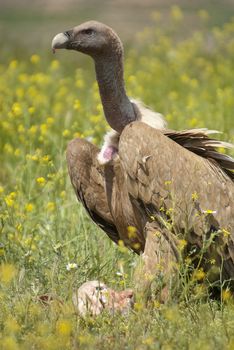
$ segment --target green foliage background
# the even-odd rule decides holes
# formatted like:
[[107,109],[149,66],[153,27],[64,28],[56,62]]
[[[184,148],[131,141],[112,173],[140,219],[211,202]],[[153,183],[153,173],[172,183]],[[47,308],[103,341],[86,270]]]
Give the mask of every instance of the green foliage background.
[[[65,151],[68,141],[75,137],[85,137],[100,146],[104,132],[108,129],[104,119],[91,61],[74,52],[61,52],[55,57],[44,53],[23,54],[20,50],[15,52],[15,58],[6,48],[0,66],[0,209],[0,310],[0,347],[5,350],[26,349],[222,349],[234,349],[234,307],[232,299],[228,291],[220,303],[200,298],[199,290],[189,299],[178,298],[167,305],[161,305],[156,301],[147,309],[139,302],[128,317],[104,314],[95,319],[88,317],[84,320],[75,314],[71,301],[72,291],[87,280],[98,279],[117,289],[132,287],[132,274],[138,258],[124,248],[115,246],[107,237],[90,222],[81,206],[77,202],[69,181],[65,161]],[[127,90],[130,96],[138,98],[165,115],[170,128],[178,129],[205,127],[222,131],[221,139],[234,142],[233,97],[234,55],[234,20],[219,27],[210,27],[209,14],[201,9],[197,15],[198,30],[184,34],[186,18],[179,7],[174,6],[167,18],[167,26],[163,25],[164,19],[158,11],[152,13],[151,26],[135,35],[134,46],[128,43],[125,58],[125,73]],[[62,300],[63,304],[55,301],[46,307],[38,303],[38,296],[50,292]],[[67,271],[68,263],[74,263],[78,266]]]

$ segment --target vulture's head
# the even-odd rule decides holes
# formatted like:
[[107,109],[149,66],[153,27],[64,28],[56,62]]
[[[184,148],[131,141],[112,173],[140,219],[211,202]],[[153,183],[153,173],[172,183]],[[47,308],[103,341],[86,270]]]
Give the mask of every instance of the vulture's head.
[[62,49],[75,50],[89,55],[94,58],[102,56],[108,56],[110,52],[116,52],[116,54],[121,55],[123,50],[122,44],[119,38],[115,32],[111,28],[104,24],[96,21],[90,21],[82,24],[62,33],[57,34],[54,38],[52,42],[52,49],[54,53],[58,49]]

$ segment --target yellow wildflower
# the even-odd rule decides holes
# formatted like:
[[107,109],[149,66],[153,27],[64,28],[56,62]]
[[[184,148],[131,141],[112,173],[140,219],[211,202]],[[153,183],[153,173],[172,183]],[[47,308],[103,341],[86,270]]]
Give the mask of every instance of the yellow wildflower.
[[2,244],[0,244],[0,256],[3,256],[5,251],[4,249],[4,245]]
[[[136,243],[134,244],[133,245],[134,250],[135,249],[139,249],[140,247],[140,243]],[[127,252],[127,247],[126,250]]]
[[17,88],[16,90],[16,94],[19,99],[22,99],[24,96],[25,92],[23,88]]
[[90,117],[90,121],[95,124],[97,124],[101,121],[102,117],[103,116],[97,115],[93,115]]
[[20,329],[20,327],[16,320],[16,319],[11,316],[9,316],[5,322],[4,327],[8,334],[9,333],[13,333],[11,334],[17,333]]
[[171,7],[171,15],[174,20],[178,22],[182,20],[183,18],[183,13],[180,7],[176,5],[175,5]]
[[11,198],[14,199],[16,198],[17,194],[16,192],[11,192],[10,195]]
[[55,71],[56,70],[58,70],[60,65],[59,61],[57,60],[53,60],[50,65],[50,68]]
[[208,215],[209,214],[215,214],[218,212],[210,209],[206,209],[208,210],[204,210],[202,211],[203,213]]
[[39,185],[44,186],[46,182],[45,178],[43,177],[38,177],[36,180],[36,181]]
[[78,132],[75,132],[73,135],[74,138],[80,138],[81,136],[82,135]]
[[198,119],[196,117],[192,117],[189,121],[189,126],[193,128],[194,126],[195,128],[198,124]]
[[77,79],[76,82],[76,87],[81,88],[85,87],[84,86],[84,81],[81,79]]
[[4,198],[5,200],[6,205],[9,207],[13,207],[15,202],[16,194],[16,192],[12,192]]
[[18,232],[22,232],[22,230],[23,228],[21,223],[19,223],[14,227],[16,228]]
[[25,209],[28,213],[29,212],[33,211],[35,207],[34,204],[30,203],[29,203],[25,205]]
[[206,10],[202,9],[198,11],[198,15],[203,21],[207,21],[209,18],[209,14]]
[[170,113],[168,113],[168,115],[167,113],[165,117],[168,122],[171,122],[173,119],[173,115]]
[[160,238],[161,236],[161,232],[159,231],[155,231],[154,234],[154,236]]
[[65,129],[62,134],[64,138],[65,137],[69,137],[70,135],[70,131],[67,129]]
[[154,300],[153,303],[154,308],[159,309],[161,307],[161,303],[157,300]]
[[118,243],[119,247],[124,247],[125,245],[123,241],[124,240],[119,240]]
[[11,281],[15,276],[17,271],[16,270],[15,266],[11,264],[5,263],[7,264],[2,264],[0,267],[0,279],[2,283],[6,283],[7,284],[11,282]]
[[167,320],[173,322],[171,321],[176,321],[177,319],[177,314],[176,310],[177,312],[176,308],[172,307],[171,308],[167,308],[164,312],[164,316]]
[[22,83],[26,83],[29,79],[29,78],[28,74],[24,73],[20,74],[19,73],[18,80]]
[[55,121],[53,117],[47,117],[47,119],[46,120],[48,125],[52,125],[54,122]]
[[118,242],[119,250],[120,252],[125,253],[129,250],[126,248],[124,243],[123,240],[119,240]]
[[22,113],[22,109],[21,105],[17,102],[15,102],[12,107],[12,109],[13,115],[18,116],[20,116]]
[[131,238],[135,238],[136,236],[136,228],[133,226],[128,226],[127,229],[128,236],[131,240]]
[[185,239],[181,239],[179,240],[178,241],[178,247],[180,251],[184,250],[185,246],[186,248],[187,242]]
[[81,106],[80,100],[76,99],[74,103],[73,107],[75,110],[79,110]]
[[16,60],[12,60],[9,65],[9,69],[13,70],[17,68],[18,64],[18,61]]
[[31,63],[36,64],[38,64],[40,61],[40,56],[36,54],[33,54],[30,59]]
[[18,127],[18,132],[20,133],[24,133],[25,132],[25,128],[24,125],[20,124]]
[[154,344],[154,338],[150,336],[150,337],[145,338],[142,342],[144,345],[150,346]]
[[31,115],[35,113],[35,107],[32,106],[28,108],[29,115],[30,113]]
[[15,157],[16,156],[19,156],[21,154],[21,150],[18,148],[16,148],[14,152]]
[[30,133],[28,134],[35,135],[37,131],[37,126],[36,125],[32,125],[29,130],[28,132]]
[[204,279],[206,275],[202,268],[199,269],[194,271],[192,277],[193,280],[200,281]]
[[42,135],[45,135],[46,134],[48,129],[48,125],[44,123],[40,125],[40,131]]
[[203,285],[205,284],[196,284],[195,289],[194,287],[194,291],[195,297],[200,299],[201,297],[205,296],[206,290],[205,286]]
[[[100,113],[102,113],[103,109],[103,107],[101,103],[98,103],[96,107],[97,111]],[[103,117],[101,115],[100,114],[99,118]]]
[[172,182],[170,181],[172,180],[169,180],[165,181],[164,185],[165,183],[165,186],[170,186]]
[[151,18],[155,21],[157,21],[161,20],[162,16],[161,12],[157,11],[153,11],[151,14]]
[[230,231],[228,231],[228,230],[223,228],[222,231],[224,237],[229,237],[230,235]]
[[135,311],[139,311],[143,310],[143,306],[144,308],[143,303],[137,302],[134,304],[134,309]]
[[194,201],[198,200],[198,195],[196,191],[192,193],[192,200]]
[[228,289],[224,289],[222,292],[222,300],[225,302],[229,301],[232,297],[232,294],[230,290]]
[[65,336],[65,337],[70,335],[72,330],[72,325],[71,321],[67,320],[60,320],[57,322],[56,329],[57,333],[63,336]]
[[55,210],[55,206],[56,207],[54,202],[48,202],[47,205],[47,210],[52,212],[53,211]]
[[9,132],[10,132],[12,127],[10,123],[6,121],[1,121],[2,130],[3,129],[4,129]]
[[41,159],[42,162],[44,163],[48,163],[50,159],[50,156],[48,155],[44,155]]
[[11,336],[6,336],[1,339],[1,341],[2,349],[7,350],[19,350],[19,347],[16,340]]
[[38,159],[38,156],[35,154],[31,156],[31,160],[36,161],[38,161],[39,157]]
[[47,176],[50,180],[51,179],[55,178],[56,174],[50,173],[48,173]]
[[66,193],[67,192],[63,191],[60,193],[60,196],[63,200],[66,196]]

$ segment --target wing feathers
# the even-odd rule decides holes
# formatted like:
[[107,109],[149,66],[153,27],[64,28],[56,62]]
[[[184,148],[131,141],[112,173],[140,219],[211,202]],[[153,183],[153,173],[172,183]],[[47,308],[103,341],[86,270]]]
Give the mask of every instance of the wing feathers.
[[230,143],[210,138],[208,135],[216,133],[220,133],[216,130],[200,129],[190,129],[192,130],[176,131],[168,130],[162,131],[164,134],[174,141],[190,151],[198,155],[213,161],[217,162],[217,164],[234,182],[234,173],[231,171],[234,170],[234,159],[227,155],[218,151],[217,148],[226,148],[230,149],[234,147],[234,145]]
[[69,174],[78,199],[82,204],[93,221],[116,243],[119,241],[119,234],[112,217],[108,206],[105,189],[105,177],[102,168],[98,165],[97,160],[98,148],[87,141],[83,139],[75,139],[70,142],[67,149],[67,159]]

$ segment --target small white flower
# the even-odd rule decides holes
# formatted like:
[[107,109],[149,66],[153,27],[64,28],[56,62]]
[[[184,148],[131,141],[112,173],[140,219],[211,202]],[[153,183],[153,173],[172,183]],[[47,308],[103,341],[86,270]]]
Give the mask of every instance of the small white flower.
[[123,277],[123,273],[121,271],[117,271],[116,274],[117,276],[122,277]]
[[77,269],[78,265],[75,263],[68,263],[66,266],[66,270],[69,271],[76,269]]
[[137,261],[135,260],[129,263],[130,268],[131,267],[133,267],[133,268],[137,266]]

